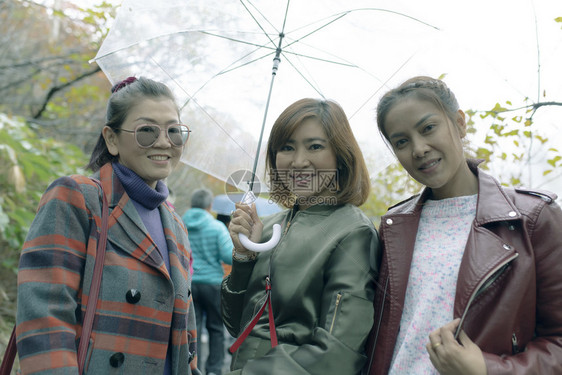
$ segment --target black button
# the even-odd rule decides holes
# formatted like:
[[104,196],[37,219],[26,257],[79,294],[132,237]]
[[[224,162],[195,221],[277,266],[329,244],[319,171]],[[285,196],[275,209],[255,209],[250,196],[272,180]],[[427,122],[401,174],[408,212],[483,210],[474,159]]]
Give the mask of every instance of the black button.
[[136,304],[140,300],[141,296],[141,292],[135,289],[130,289],[126,294],[126,301],[132,304]]
[[125,358],[124,354],[120,352],[116,353],[115,353],[110,357],[109,361],[111,366],[115,368],[116,368],[120,367],[123,363]]

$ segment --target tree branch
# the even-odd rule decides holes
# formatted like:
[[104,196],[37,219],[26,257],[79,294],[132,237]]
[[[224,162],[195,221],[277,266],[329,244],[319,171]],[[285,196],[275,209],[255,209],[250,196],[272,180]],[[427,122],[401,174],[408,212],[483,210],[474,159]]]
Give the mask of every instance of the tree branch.
[[28,60],[28,61],[19,62],[15,62],[10,65],[4,65],[0,66],[0,70],[13,69],[31,66],[38,65],[42,64],[46,62],[56,62],[59,64],[66,64],[76,62],[71,57],[73,54],[80,53],[80,51],[71,51],[65,56],[49,56],[41,58]]
[[550,101],[548,102],[540,102],[520,107],[516,108],[507,109],[500,111],[484,110],[486,111],[475,111],[478,112],[491,113],[498,114],[517,111],[519,110],[532,108],[535,111],[541,107],[546,106],[562,106],[562,102],[558,102]]
[[77,77],[73,80],[59,86],[55,86],[50,89],[44,101],[42,106],[39,110],[32,118],[36,119],[40,118],[43,113],[52,97],[58,92],[74,84],[79,81],[95,74],[101,71],[101,69],[98,65],[94,70],[85,73]]

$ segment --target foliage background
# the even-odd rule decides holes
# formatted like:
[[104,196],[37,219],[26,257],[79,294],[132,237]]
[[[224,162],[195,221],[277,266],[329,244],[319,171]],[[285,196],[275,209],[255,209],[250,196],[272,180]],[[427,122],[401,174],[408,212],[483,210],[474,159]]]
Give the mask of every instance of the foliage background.
[[[53,180],[62,175],[85,172],[83,168],[96,141],[103,123],[110,84],[97,66],[87,62],[96,54],[116,12],[115,5],[101,1],[84,9],[70,1],[56,0],[53,7],[26,0],[0,0],[0,354],[4,351],[14,320],[17,264],[21,247],[42,193]],[[523,106],[514,107],[508,98],[498,98],[498,103],[488,109],[467,110],[471,135],[484,140],[478,148],[467,145],[467,155],[487,159],[486,168],[492,166],[494,174],[505,184],[520,185],[527,168],[546,177],[559,178],[562,174],[562,155],[558,146],[554,144],[535,122],[535,115],[540,111],[551,111],[562,106],[560,102],[548,101],[546,95],[538,102],[527,101]],[[368,201],[361,207],[377,226],[387,207],[418,191],[421,187],[408,177],[399,165],[394,164],[372,178],[372,191]],[[224,184],[196,170],[181,164],[167,182],[174,194],[174,205],[181,215],[187,208],[188,197],[194,189],[204,186],[211,188],[216,194],[224,193]],[[562,18],[553,16],[553,21],[562,24]]]

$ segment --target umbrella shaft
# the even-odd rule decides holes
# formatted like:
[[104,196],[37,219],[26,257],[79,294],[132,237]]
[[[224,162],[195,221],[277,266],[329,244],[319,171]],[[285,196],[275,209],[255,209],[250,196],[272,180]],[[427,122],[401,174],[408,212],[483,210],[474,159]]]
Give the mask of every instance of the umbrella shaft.
[[260,153],[264,130],[266,122],[268,111],[274,81],[276,74],[273,72],[271,81],[266,105],[264,113],[264,116],[261,129],[255,158],[252,172],[249,190],[253,191],[254,182]]
[[267,118],[268,110],[272,93],[273,86],[277,71],[281,60],[280,55],[282,51],[282,42],[284,37],[284,33],[279,33],[280,38],[278,46],[276,50],[276,54],[273,60],[272,75],[265,110],[261,128],[260,135],[257,147],[256,155],[254,161],[249,189],[250,191],[254,191],[253,190],[257,169],[263,136]]

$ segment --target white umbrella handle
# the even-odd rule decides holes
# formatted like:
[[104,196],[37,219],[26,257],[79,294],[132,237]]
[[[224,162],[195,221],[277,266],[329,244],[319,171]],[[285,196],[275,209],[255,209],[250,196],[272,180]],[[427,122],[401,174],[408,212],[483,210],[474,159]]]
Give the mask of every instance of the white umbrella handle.
[[263,252],[268,251],[275,247],[279,243],[281,236],[281,226],[278,224],[273,224],[273,232],[272,236],[270,240],[264,243],[256,243],[250,240],[245,234],[239,233],[239,239],[242,245],[248,250],[256,252]]
[[[250,240],[246,235],[239,233],[239,239],[242,245],[248,250],[256,252],[263,252],[268,251],[272,249],[279,243],[281,236],[281,226],[278,224],[274,224],[272,237],[267,242],[263,243],[257,243]],[[248,190],[244,195],[241,200],[241,202],[249,205],[254,202],[256,198],[252,191]]]

